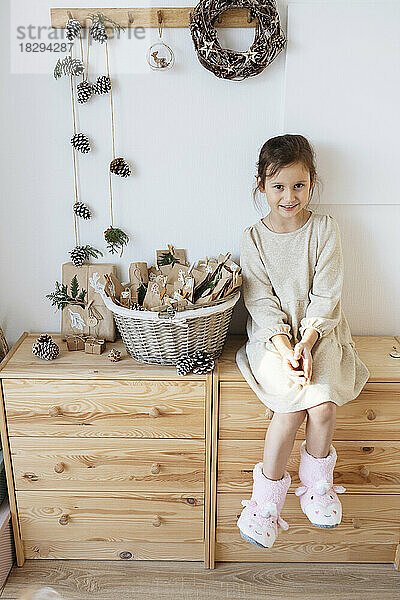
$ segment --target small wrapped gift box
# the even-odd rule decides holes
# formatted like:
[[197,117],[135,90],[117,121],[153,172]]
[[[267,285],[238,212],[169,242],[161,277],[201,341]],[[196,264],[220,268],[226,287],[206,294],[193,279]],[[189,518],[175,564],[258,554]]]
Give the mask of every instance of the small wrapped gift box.
[[67,336],[66,341],[67,345],[67,349],[70,351],[84,350],[85,348],[85,341],[86,337],[77,335],[73,335],[71,336]]
[[90,337],[86,339],[85,344],[85,353],[97,354],[101,354],[105,349],[106,345],[105,344],[105,340],[103,339],[98,339],[91,337]]

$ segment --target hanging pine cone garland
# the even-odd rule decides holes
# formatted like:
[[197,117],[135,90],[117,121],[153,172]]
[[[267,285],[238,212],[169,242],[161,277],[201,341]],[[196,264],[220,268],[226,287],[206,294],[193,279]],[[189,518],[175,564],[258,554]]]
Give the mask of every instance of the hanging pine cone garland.
[[108,35],[107,35],[104,23],[99,19],[92,24],[90,28],[90,34],[93,38],[94,40],[100,42],[98,43],[103,43],[108,39]]
[[53,73],[55,78],[57,79],[64,75],[68,76],[69,75],[78,76],[82,74],[84,70],[84,64],[80,59],[76,58],[71,58],[71,56],[67,56],[62,59],[58,59]]
[[92,257],[97,258],[100,254],[102,257],[103,253],[102,252],[88,245],[84,246],[77,246],[70,252],[71,260],[76,267],[80,267],[81,266]]
[[94,92],[94,88],[93,84],[92,84],[86,80],[83,81],[77,85],[77,99],[78,103],[86,103],[92,96]]
[[97,77],[96,85],[95,83],[93,87],[94,89],[94,93],[100,95],[109,93],[111,90],[111,79],[106,75],[102,76]]
[[193,353],[191,356],[193,366],[191,371],[196,374],[204,374],[208,372],[213,370],[214,366],[214,360],[210,354],[205,351],[201,350]]
[[88,138],[85,134],[81,133],[77,133],[73,135],[71,139],[71,143],[75,149],[83,153],[87,153],[91,150],[90,143]]
[[82,202],[76,202],[73,206],[74,213],[79,217],[84,219],[87,220],[91,218],[92,216],[89,208]]
[[66,36],[69,41],[72,41],[80,34],[82,27],[79,21],[73,18],[70,18],[67,22],[65,28]]
[[192,359],[188,356],[184,356],[179,359],[179,360],[176,365],[176,370],[178,375],[183,376],[184,376],[191,372],[193,367],[193,363]]
[[120,157],[113,159],[110,164],[110,172],[122,177],[127,177],[131,175],[131,169],[130,167],[124,158]]
[[38,337],[36,341],[32,347],[32,353],[42,359],[48,360],[52,360],[56,358],[59,354],[59,346],[53,341],[52,337],[47,334],[43,334]]

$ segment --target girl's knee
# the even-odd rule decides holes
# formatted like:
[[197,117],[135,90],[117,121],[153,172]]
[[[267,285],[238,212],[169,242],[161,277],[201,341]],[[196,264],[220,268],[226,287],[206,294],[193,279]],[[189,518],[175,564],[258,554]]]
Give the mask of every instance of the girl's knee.
[[307,413],[306,409],[302,410],[288,413],[276,413],[280,421],[284,423],[288,426],[297,429],[302,424]]
[[336,404],[332,402],[325,402],[310,408],[306,409],[306,411],[308,414],[308,418],[321,421],[327,421],[335,418],[336,414]]

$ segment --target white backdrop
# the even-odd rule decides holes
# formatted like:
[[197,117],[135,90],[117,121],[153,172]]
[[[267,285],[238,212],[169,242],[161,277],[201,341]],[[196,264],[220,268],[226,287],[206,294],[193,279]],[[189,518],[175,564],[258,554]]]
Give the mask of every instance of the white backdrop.
[[[117,263],[121,279],[127,279],[129,263],[139,260],[155,262],[155,250],[170,243],[187,249],[189,261],[230,251],[238,262],[241,230],[261,217],[253,208],[251,196],[259,150],[269,137],[283,133],[283,99],[286,50],[260,75],[242,82],[223,81],[206,71],[196,58],[188,29],[167,29],[163,35],[176,54],[176,68],[160,74],[146,68],[145,55],[158,30],[146,30],[144,40],[121,38],[110,43],[111,71],[115,81],[117,151],[132,163],[135,175],[125,180],[114,178],[115,225],[124,229],[132,238],[121,259],[106,252],[102,233],[109,225],[107,166],[111,151],[110,125],[108,97],[99,97],[79,109],[79,125],[94,141],[94,151],[79,160],[81,198],[94,209],[95,219],[81,225],[81,241],[105,251],[104,262]],[[2,197],[0,212],[0,322],[11,345],[24,330],[35,332],[59,330],[60,316],[45,297],[61,277],[61,264],[69,260],[68,252],[74,245],[72,210],[73,196],[72,155],[69,143],[72,124],[70,98],[66,79],[55,81],[51,73],[58,56],[49,52],[36,54],[20,51],[30,32],[38,36],[38,26],[49,27],[49,6],[66,6],[65,1],[19,0],[3,0],[0,6],[1,109],[3,141],[1,145]],[[355,205],[347,201],[345,177],[336,180],[336,205],[324,204],[324,194],[317,211],[334,215],[338,219],[342,234],[345,265],[343,304],[353,335],[392,335],[399,332],[399,267],[397,242],[400,218],[400,205],[383,205],[379,202]],[[255,33],[249,29],[222,30],[219,37],[224,46],[245,51]],[[99,47],[93,47],[91,66],[92,77],[104,72],[104,55]],[[242,303],[235,310],[230,331],[245,333],[245,314]],[[287,29],[287,2],[279,2],[278,8],[285,33]],[[398,93],[399,83],[393,72],[393,91]],[[388,163],[388,172],[398,169],[394,159]],[[109,0],[106,6],[123,6],[122,2]],[[95,2],[85,0],[85,6],[100,6]],[[317,84],[308,95],[319,94]],[[301,125],[291,132],[304,133]],[[335,152],[335,145],[331,148],[333,165]],[[41,35],[45,38],[49,32],[43,28]],[[70,1],[69,7],[83,3]],[[331,92],[340,96],[341,88]],[[372,181],[375,173],[366,173]],[[303,103],[310,98],[303,93]]]

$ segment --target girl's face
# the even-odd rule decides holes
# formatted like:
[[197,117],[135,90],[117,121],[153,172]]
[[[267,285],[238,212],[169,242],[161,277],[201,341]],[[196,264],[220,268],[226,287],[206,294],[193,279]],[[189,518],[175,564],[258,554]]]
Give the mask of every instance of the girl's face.
[[309,196],[313,187],[313,182],[310,181],[310,173],[302,163],[298,162],[283,168],[272,177],[266,177],[265,188],[261,187],[262,183],[260,178],[257,178],[260,191],[266,194],[267,201],[272,211],[277,218],[298,217],[303,214],[303,210],[309,200]]

